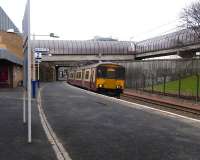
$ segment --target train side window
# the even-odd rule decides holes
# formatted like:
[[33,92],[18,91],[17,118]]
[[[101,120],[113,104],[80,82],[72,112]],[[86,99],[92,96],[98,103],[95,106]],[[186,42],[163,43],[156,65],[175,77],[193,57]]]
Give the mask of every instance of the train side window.
[[74,77],[74,73],[71,73],[70,75],[70,79],[73,79]]
[[82,75],[82,73],[81,72],[77,72],[76,75],[76,76],[77,79],[81,79]]
[[73,73],[73,79],[75,79],[75,73]]
[[89,79],[89,71],[87,71],[86,70],[85,79]]
[[90,71],[88,71],[88,79],[90,79]]
[[73,73],[70,73],[70,79],[73,79]]
[[85,75],[84,69],[82,72],[82,79],[84,79]]
[[81,79],[81,72],[79,72],[79,79]]

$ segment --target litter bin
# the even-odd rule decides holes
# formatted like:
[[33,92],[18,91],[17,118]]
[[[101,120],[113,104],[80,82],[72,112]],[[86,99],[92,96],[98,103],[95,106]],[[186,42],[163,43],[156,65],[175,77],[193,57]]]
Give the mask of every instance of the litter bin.
[[37,88],[37,81],[36,80],[32,80],[32,98],[36,98]]

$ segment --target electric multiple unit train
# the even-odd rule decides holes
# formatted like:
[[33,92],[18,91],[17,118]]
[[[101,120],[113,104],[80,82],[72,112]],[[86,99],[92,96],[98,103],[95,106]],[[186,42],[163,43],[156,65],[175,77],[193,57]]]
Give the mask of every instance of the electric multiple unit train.
[[102,93],[108,93],[112,94],[116,96],[120,96],[121,93],[123,93],[125,82],[125,68],[122,66],[114,63],[108,62],[101,62],[99,63],[82,67],[74,69],[68,72],[68,76],[67,81],[70,84],[83,88],[97,92]]

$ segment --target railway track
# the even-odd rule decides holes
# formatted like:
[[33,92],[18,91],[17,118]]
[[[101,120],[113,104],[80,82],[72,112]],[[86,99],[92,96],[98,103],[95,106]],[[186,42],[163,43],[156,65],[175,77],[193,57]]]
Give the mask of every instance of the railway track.
[[157,101],[153,99],[146,98],[138,96],[130,95],[125,93],[121,95],[121,99],[128,101],[137,103],[150,106],[151,107],[163,110],[168,111],[175,113],[182,114],[180,115],[185,115],[190,117],[200,119],[200,110],[196,109],[189,108],[185,106],[181,105],[175,105],[169,102],[168,103],[166,102]]

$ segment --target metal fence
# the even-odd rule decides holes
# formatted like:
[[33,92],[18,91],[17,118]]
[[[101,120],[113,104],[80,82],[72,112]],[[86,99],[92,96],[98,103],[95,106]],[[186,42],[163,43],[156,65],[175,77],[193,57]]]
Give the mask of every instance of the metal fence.
[[138,61],[119,63],[126,68],[126,88],[128,88],[161,94],[175,96],[179,97],[190,98],[198,100],[199,98],[199,85],[200,59],[178,59],[174,60],[158,60]]

